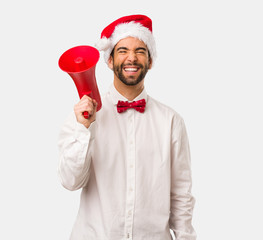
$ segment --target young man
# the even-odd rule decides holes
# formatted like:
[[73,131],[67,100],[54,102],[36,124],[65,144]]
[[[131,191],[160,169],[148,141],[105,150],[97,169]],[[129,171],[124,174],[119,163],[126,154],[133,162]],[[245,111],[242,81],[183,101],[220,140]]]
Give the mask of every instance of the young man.
[[[98,46],[99,50],[105,51],[105,60],[114,73],[113,84],[109,91],[102,99],[102,109],[96,113],[96,101],[85,95],[76,105],[73,113],[62,128],[59,141],[60,155],[59,173],[63,186],[70,190],[82,189],[79,212],[71,236],[71,240],[171,240],[170,229],[174,232],[177,240],[192,240],[196,239],[195,233],[191,223],[194,200],[191,194],[191,177],[190,158],[187,134],[183,120],[175,111],[148,96],[144,87],[144,78],[154,62],[156,55],[151,19],[143,15],[133,15],[120,18],[112,23],[103,30]],[[82,115],[84,111],[89,111],[89,118],[85,119]]]

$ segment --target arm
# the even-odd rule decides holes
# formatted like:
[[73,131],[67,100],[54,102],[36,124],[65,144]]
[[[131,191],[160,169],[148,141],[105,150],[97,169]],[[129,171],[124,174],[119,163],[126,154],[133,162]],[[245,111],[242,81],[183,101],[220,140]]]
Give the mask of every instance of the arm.
[[191,177],[191,167],[190,154],[187,134],[183,120],[181,118],[174,123],[172,134],[172,146],[171,154],[172,152],[171,173],[171,198],[170,221],[170,227],[173,231],[175,235],[177,240],[195,240],[196,236],[195,232],[192,226],[192,215],[195,201],[191,193],[192,180]]
[[[74,107],[75,114],[71,114],[70,116],[62,127],[59,136],[59,140],[58,144],[59,150],[59,161],[58,172],[62,185],[66,188],[70,190],[76,190],[86,185],[89,179],[90,171],[91,155],[92,147],[94,139],[95,131],[95,116],[96,102],[93,103],[91,99],[86,96],[81,99],[81,101]],[[89,111],[90,119],[85,119],[82,114],[84,111]]]

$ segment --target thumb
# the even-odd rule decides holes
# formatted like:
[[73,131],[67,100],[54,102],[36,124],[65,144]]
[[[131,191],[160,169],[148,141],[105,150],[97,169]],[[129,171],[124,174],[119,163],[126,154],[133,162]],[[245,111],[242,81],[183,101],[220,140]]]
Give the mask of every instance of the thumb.
[[94,99],[92,99],[94,108],[95,108],[95,112],[97,109],[98,104],[97,101]]

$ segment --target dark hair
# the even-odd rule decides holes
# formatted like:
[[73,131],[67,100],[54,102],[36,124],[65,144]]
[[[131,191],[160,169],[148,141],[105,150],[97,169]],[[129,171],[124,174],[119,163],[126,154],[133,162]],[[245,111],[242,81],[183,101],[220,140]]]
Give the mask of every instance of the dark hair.
[[111,53],[110,54],[111,57],[113,58],[115,47],[115,45]]

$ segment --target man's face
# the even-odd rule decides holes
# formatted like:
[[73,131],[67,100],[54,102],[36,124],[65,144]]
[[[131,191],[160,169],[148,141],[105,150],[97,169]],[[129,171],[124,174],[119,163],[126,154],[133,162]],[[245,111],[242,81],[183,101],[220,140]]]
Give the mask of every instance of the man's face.
[[109,66],[114,72],[115,76],[122,82],[126,85],[133,86],[131,85],[136,85],[141,82],[144,78],[147,72],[152,66],[151,60],[149,57],[147,46],[143,42],[136,38],[129,37],[119,41],[114,48],[113,53],[108,62]]

